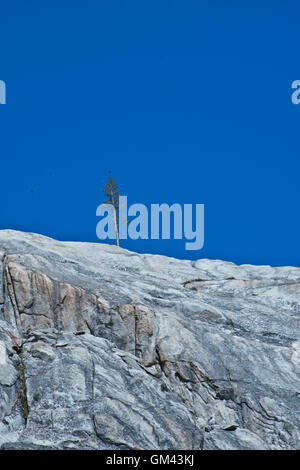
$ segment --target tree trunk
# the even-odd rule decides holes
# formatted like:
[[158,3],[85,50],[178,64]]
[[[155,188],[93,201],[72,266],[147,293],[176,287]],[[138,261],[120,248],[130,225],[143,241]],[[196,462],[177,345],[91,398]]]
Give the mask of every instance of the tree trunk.
[[114,223],[116,232],[116,236],[117,246],[119,246],[119,233],[117,221],[117,216],[115,207],[113,204],[114,218]]

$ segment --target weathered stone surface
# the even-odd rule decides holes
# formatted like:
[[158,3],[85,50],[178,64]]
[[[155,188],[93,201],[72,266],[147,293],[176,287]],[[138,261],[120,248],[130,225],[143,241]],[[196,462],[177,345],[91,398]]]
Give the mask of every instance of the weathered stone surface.
[[141,255],[113,246],[102,244],[60,242],[39,235],[12,231],[0,231],[0,449],[300,449],[300,268],[242,265],[215,260],[182,261],[161,256]]

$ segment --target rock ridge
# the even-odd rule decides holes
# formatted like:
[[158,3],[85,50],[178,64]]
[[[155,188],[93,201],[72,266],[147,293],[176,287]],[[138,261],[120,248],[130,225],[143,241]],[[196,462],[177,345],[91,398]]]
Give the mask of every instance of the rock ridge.
[[0,238],[0,449],[300,449],[300,268],[241,265],[218,260],[179,260],[158,255],[137,254],[112,245],[72,242],[61,242],[36,234],[2,229]]

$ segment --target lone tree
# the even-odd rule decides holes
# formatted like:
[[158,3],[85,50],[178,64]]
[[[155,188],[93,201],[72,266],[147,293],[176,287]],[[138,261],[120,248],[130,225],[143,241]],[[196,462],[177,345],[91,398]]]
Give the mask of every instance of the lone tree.
[[114,180],[110,177],[108,177],[108,181],[103,191],[104,192],[107,199],[103,202],[106,204],[110,204],[111,205],[113,209],[114,223],[115,227],[116,235],[117,246],[119,246],[119,231],[118,227],[119,215],[119,197],[120,195],[118,186]]

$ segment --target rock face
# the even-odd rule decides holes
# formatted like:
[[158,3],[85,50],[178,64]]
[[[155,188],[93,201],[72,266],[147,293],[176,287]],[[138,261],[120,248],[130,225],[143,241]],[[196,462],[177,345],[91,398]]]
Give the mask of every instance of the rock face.
[[161,256],[141,255],[110,245],[60,242],[39,235],[12,231],[0,231],[0,449],[300,449],[300,268],[241,265],[215,260],[182,261]]

